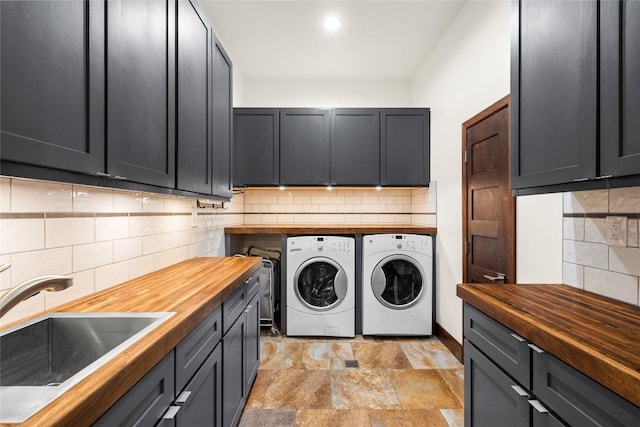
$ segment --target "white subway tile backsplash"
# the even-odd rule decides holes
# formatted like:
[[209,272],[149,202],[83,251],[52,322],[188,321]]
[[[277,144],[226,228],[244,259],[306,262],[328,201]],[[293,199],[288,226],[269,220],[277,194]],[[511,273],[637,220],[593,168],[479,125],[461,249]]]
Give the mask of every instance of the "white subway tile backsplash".
[[45,246],[45,222],[44,218],[19,218],[17,219],[2,219],[0,223],[0,254],[5,254],[43,249]]
[[152,194],[148,193],[144,193],[142,200],[142,212],[165,212],[165,197],[160,195]]
[[582,289],[584,288],[584,266],[576,264],[563,262],[563,283],[569,285]]
[[629,219],[627,224],[627,228],[628,238],[627,243],[629,247],[639,247],[639,221],[636,219]]
[[564,193],[564,198],[563,203],[564,209],[564,213],[607,213],[609,206],[609,190],[594,190],[592,191],[585,191],[569,193]]
[[614,213],[640,213],[640,187],[631,187],[629,188],[615,188],[610,190],[610,199],[609,212]]
[[152,234],[154,235],[142,236],[143,255],[146,255],[162,251],[166,249],[165,240],[165,234]]
[[132,259],[128,261],[129,267],[129,278],[132,279],[145,275],[154,271],[154,258],[152,254]]
[[11,274],[12,286],[14,287],[26,280],[38,276],[55,274],[58,275],[66,275],[73,272],[72,265],[72,248],[68,246],[63,248],[48,249],[37,251],[31,251],[12,254],[12,261]]
[[145,236],[150,235],[154,233],[154,216],[131,216],[129,220],[129,236],[133,237],[140,236]]
[[137,213],[142,212],[143,198],[143,193],[138,192],[134,192],[122,191],[114,190],[114,212],[119,213]]
[[569,240],[563,240],[563,261],[603,269],[607,269],[608,265],[608,249],[607,245],[594,243]]
[[46,229],[45,236],[46,247],[49,248],[75,245],[93,242],[95,238],[95,219],[92,217],[73,217],[69,218],[47,218],[45,222]]
[[165,212],[184,213],[191,212],[196,206],[195,199],[173,196],[165,196]]
[[73,212],[89,212],[110,213],[114,212],[114,191],[110,189],[97,188],[84,186],[74,186],[72,187],[73,207]]
[[563,235],[564,239],[577,240],[585,240],[585,217],[576,218],[570,217],[569,218],[565,217],[563,220]]
[[639,287],[638,277],[618,273],[609,271],[585,267],[584,276],[584,289],[595,293],[609,297],[632,304],[637,305],[638,301],[638,285]]
[[87,296],[95,292],[95,287],[94,270],[90,269],[82,272],[75,273],[67,275],[73,279],[72,286],[62,291],[54,292],[45,292],[45,309],[48,310],[71,301]]
[[2,177],[0,177],[0,212],[6,213],[11,212],[11,179]]
[[173,250],[167,250],[159,252],[153,254],[153,266],[156,271],[169,266],[175,263]]
[[17,213],[22,212],[70,212],[72,209],[72,186],[68,185],[41,181],[33,181],[29,180],[13,179],[11,183],[11,212]]
[[130,279],[129,271],[130,265],[128,261],[121,262],[118,262],[100,267],[95,269],[95,286],[97,292],[125,282]]
[[113,240],[113,250],[114,262],[118,263],[117,262],[134,258],[142,256],[143,252],[143,246],[142,241],[144,240],[140,237],[131,238],[118,240]]
[[640,248],[635,248],[609,247],[609,269],[613,271],[636,276],[640,276]]
[[100,242],[83,245],[73,246],[73,271],[80,271],[105,265],[113,262],[113,241],[107,241],[105,242]]
[[606,219],[604,218],[586,218],[585,221],[584,240],[589,242],[602,243],[607,244]]

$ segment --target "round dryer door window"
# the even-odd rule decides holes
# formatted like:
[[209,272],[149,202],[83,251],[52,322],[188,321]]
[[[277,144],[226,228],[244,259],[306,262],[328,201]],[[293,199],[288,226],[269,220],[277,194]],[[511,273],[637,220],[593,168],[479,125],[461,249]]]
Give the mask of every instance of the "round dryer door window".
[[342,267],[335,262],[327,258],[313,258],[302,264],[298,269],[294,277],[295,289],[298,298],[303,304],[312,309],[320,311],[329,310],[335,307],[343,300],[346,295],[348,284],[346,274]]
[[422,269],[418,263],[413,259],[407,256],[401,255],[393,255],[382,260],[375,268],[372,274],[371,285],[373,293],[379,302],[385,306],[390,308],[401,309],[409,307],[418,301],[424,287],[424,274]]

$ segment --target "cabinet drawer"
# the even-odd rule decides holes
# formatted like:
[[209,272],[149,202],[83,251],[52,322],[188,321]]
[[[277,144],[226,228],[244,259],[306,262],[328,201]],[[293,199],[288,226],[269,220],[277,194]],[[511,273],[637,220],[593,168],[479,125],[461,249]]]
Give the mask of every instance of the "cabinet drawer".
[[244,282],[241,287],[225,300],[222,305],[222,315],[223,329],[225,334],[245,309],[247,304],[247,290],[246,285]]
[[464,309],[464,336],[480,350],[521,384],[530,390],[531,386],[530,364],[531,356],[527,341],[491,318],[466,303]]
[[222,310],[220,306],[203,321],[176,347],[176,389],[181,390],[199,368],[220,340],[222,336],[221,314]]
[[245,281],[245,284],[247,288],[247,300],[251,300],[258,292],[260,288],[259,277],[259,272],[258,272]]
[[93,426],[153,426],[157,424],[173,400],[175,391],[174,372],[174,351],[172,351],[163,359],[104,414]]
[[464,351],[465,380],[464,385],[464,427],[528,427],[530,410],[528,402],[529,396],[528,392],[521,387],[500,369],[472,344],[466,339]]
[[634,405],[550,354],[534,352],[533,361],[533,393],[569,425],[585,427],[594,426],[637,426],[640,419],[640,408]]

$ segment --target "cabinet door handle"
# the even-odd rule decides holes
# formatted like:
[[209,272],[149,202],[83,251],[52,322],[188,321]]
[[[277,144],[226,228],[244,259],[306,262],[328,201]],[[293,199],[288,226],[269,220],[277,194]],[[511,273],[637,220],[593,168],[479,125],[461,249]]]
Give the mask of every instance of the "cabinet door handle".
[[523,388],[518,385],[511,385],[511,388],[521,397],[530,397],[530,396]]
[[509,334],[518,341],[521,342],[526,342],[526,339],[514,333]]
[[181,405],[187,402],[191,394],[191,391],[184,391],[176,398],[175,402],[177,405]]
[[175,425],[174,421],[177,415],[177,414],[181,407],[179,406],[175,406],[171,405],[163,415],[161,421],[162,421],[162,425]]
[[545,352],[544,350],[534,344],[530,343],[529,342],[528,347],[529,347],[537,353],[540,354],[544,354]]
[[542,405],[538,400],[529,400],[528,402],[537,412],[542,413],[547,413],[549,412],[547,408]]

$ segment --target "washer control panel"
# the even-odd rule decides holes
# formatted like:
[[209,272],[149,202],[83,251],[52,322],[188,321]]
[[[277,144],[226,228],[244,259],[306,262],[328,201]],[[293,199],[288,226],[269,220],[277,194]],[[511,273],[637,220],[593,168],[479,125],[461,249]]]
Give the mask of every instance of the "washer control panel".
[[287,238],[287,251],[291,253],[299,252],[323,254],[329,254],[350,253],[354,251],[354,239],[334,236],[300,236],[300,237]]

